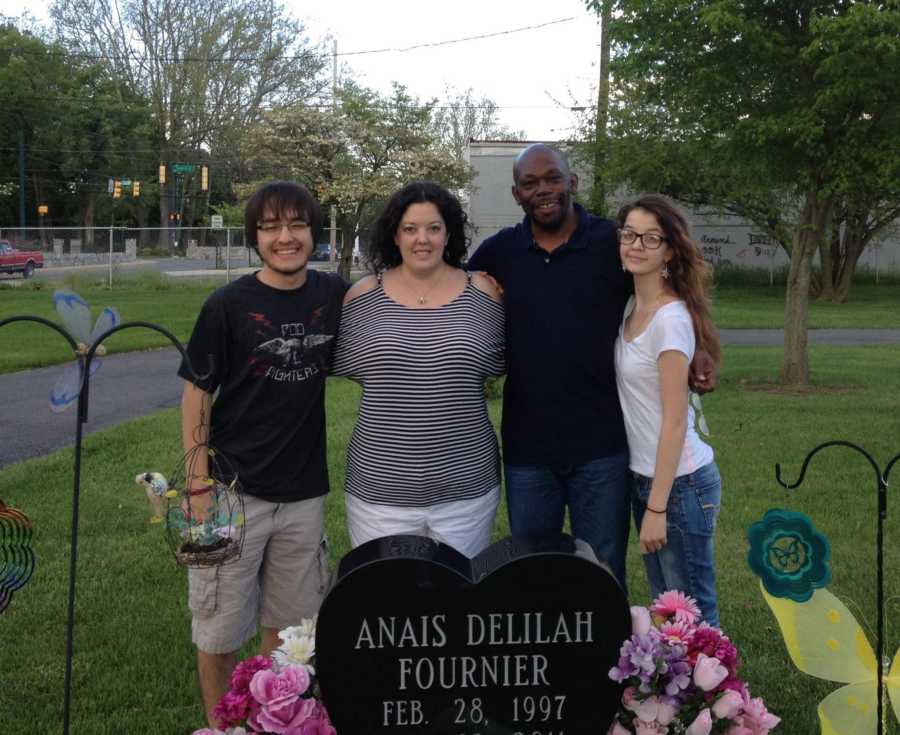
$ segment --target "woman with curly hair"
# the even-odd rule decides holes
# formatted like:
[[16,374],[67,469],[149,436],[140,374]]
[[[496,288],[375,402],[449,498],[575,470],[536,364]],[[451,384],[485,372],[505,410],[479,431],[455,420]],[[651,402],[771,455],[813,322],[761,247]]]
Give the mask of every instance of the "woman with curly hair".
[[469,243],[467,218],[458,200],[443,187],[429,182],[413,182],[394,194],[375,223],[369,254],[375,273],[354,284],[345,297],[332,372],[362,383],[363,391],[358,418],[348,448],[345,502],[351,542],[354,547],[375,538],[396,534],[417,534],[445,542],[471,557],[489,544],[500,488],[498,443],[488,416],[483,386],[486,378],[504,372],[504,313],[496,287],[482,275],[468,273],[461,267]]
[[[642,552],[653,597],[673,588],[695,597],[708,624],[719,625],[714,569],[714,533],[721,495],[721,480],[710,446],[701,440],[694,428],[695,415],[688,384],[688,369],[695,350],[695,336],[717,364],[720,358],[719,341],[710,316],[705,290],[708,267],[690,236],[688,223],[680,210],[665,196],[651,193],[622,208],[618,214],[620,253],[623,269],[633,275],[634,294],[627,303],[615,350],[616,381],[624,417],[630,457],[629,465],[634,478],[632,502]],[[700,415],[701,430],[706,426]]]

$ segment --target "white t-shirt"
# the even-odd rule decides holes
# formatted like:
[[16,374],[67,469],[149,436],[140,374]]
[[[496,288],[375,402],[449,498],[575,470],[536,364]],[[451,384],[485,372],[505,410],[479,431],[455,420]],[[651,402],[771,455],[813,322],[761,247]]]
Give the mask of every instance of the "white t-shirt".
[[[615,347],[616,382],[625,425],[630,457],[629,467],[632,471],[648,477],[654,477],[657,450],[662,418],[661,394],[658,361],[660,354],[669,350],[681,351],[691,362],[695,348],[695,338],[692,320],[684,302],[676,301],[662,306],[653,316],[644,331],[629,342],[624,339],[624,321],[636,306],[633,295],[627,303]],[[694,412],[688,401],[687,428],[684,445],[675,476],[689,474],[713,461],[713,449],[699,438],[694,428]]]

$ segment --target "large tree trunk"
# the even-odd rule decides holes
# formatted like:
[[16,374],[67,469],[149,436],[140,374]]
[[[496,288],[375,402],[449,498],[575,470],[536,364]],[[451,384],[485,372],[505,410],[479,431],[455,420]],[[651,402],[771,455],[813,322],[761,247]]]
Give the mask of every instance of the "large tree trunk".
[[340,217],[342,240],[338,270],[339,275],[347,281],[350,281],[354,245],[357,233],[358,220],[347,217]]
[[95,239],[94,222],[94,216],[97,196],[95,192],[91,192],[87,194],[83,216],[84,235],[83,240],[83,246],[85,250],[89,252],[93,250],[93,244]]
[[606,190],[606,183],[605,179],[609,157],[609,145],[607,125],[608,121],[609,99],[610,30],[612,3],[607,0],[601,4],[601,53],[595,131],[593,166],[593,177],[591,193],[591,210],[598,216],[607,217]]
[[831,200],[822,198],[820,192],[813,190],[807,194],[801,218],[797,225],[792,251],[787,284],[784,330],[784,351],[781,383],[787,386],[803,386],[809,383],[809,373],[807,338],[809,294],[812,270],[812,259],[823,237]]

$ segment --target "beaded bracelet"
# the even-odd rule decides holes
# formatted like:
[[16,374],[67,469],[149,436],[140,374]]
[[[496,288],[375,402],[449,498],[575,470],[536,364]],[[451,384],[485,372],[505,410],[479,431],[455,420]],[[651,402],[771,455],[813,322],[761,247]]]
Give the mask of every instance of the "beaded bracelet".
[[188,495],[192,497],[202,495],[207,493],[212,492],[213,488],[211,486],[206,488],[196,489],[190,489],[187,491]]

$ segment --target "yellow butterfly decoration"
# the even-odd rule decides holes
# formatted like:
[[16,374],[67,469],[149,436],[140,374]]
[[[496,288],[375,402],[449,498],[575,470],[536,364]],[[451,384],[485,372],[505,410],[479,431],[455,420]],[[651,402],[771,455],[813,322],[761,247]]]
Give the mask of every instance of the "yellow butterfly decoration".
[[[865,735],[876,732],[878,721],[876,656],[860,625],[847,607],[825,587],[831,579],[829,542],[803,513],[774,509],[767,512],[762,521],[753,525],[748,533],[751,547],[747,560],[752,570],[759,575],[762,594],[777,620],[791,660],[800,671],[813,676],[845,684],[820,702],[818,709],[822,735]],[[900,722],[900,649],[887,675],[883,680],[895,715]]]

